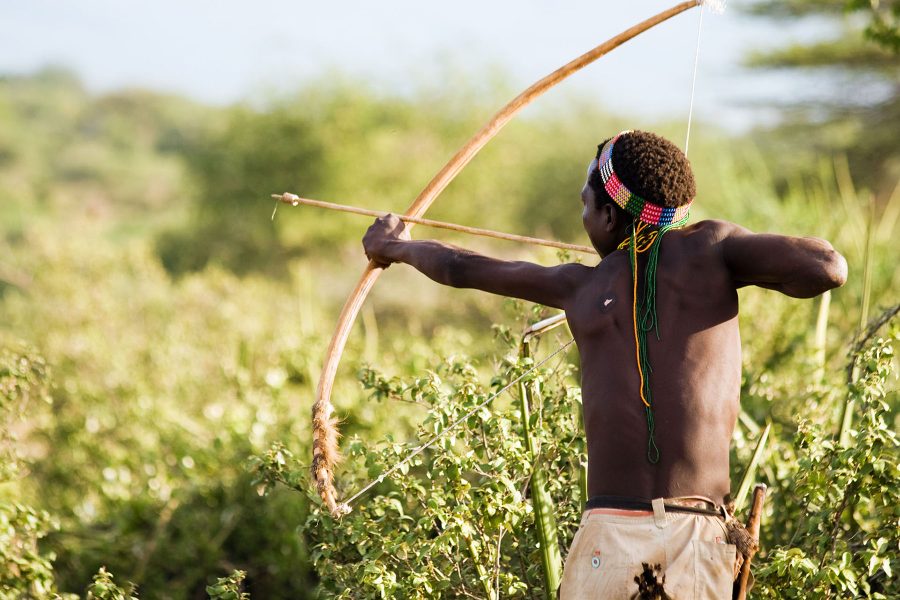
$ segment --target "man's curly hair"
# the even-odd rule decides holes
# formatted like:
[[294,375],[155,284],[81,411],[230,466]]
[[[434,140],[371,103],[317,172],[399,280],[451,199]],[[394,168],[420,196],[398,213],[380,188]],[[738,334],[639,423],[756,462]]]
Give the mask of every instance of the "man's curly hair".
[[[695,181],[687,158],[674,144],[662,137],[652,133],[643,131],[632,131],[620,137],[615,143],[612,156],[615,173],[627,188],[642,198],[660,206],[673,207],[681,206],[691,201],[696,193]],[[609,202],[618,208],[604,188],[599,169],[595,169],[590,175],[588,183],[595,193],[599,206]],[[597,159],[603,147],[611,137],[598,146]],[[625,215],[625,211],[618,209]]]

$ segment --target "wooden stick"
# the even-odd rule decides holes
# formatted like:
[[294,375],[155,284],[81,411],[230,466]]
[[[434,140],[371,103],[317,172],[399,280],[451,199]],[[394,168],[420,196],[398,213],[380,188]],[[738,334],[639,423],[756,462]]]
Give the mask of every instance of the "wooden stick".
[[[439,221],[424,218],[397,214],[398,218],[405,222],[480,236],[544,246],[597,255],[596,251],[591,247],[507,233]],[[272,197],[293,206],[303,205],[367,216],[382,217],[390,213],[380,211],[316,200],[304,198],[290,193],[272,194]]]
[[[746,527],[749,533],[758,544],[759,542],[762,511],[767,489],[766,484],[757,484],[753,489],[752,503]],[[746,600],[750,575],[750,567],[753,554],[747,556],[742,565],[737,585],[737,591],[735,595],[735,600]]]

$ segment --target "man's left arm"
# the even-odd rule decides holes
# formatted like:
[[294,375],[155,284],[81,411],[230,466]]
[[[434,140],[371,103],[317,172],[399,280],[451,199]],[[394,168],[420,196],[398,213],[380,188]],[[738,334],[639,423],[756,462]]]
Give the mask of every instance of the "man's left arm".
[[732,223],[718,222],[723,259],[731,274],[736,286],[754,285],[778,291],[786,295],[798,298],[810,298],[842,285],[847,281],[847,262],[826,240],[812,237],[799,237],[771,234],[757,234]]
[[564,309],[575,290],[586,267],[578,264],[569,264],[547,267],[523,261],[506,261],[486,256],[447,244],[431,240],[410,241],[403,225],[395,215],[378,218],[362,239],[367,256],[381,266],[386,266],[394,262],[409,264],[433,280],[444,285],[460,288],[473,288],[495,294],[519,298],[556,308]]

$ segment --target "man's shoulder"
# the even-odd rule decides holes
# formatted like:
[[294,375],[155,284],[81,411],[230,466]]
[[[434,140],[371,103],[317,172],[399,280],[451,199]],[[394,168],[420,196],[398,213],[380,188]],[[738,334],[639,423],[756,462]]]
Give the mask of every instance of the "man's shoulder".
[[705,236],[709,236],[716,240],[720,241],[737,231],[743,229],[738,225],[728,221],[716,219],[708,219],[697,222],[682,229],[686,233],[690,233]]
[[691,251],[717,250],[721,243],[737,233],[745,230],[737,224],[722,220],[709,219],[700,221],[678,230],[678,236],[689,246]]
[[[589,284],[594,280],[598,266],[589,266],[579,263],[564,263],[551,268],[554,273],[554,279],[560,288],[566,288],[575,293],[584,286]],[[606,261],[601,261],[601,266]]]
[[[702,269],[711,274],[711,269],[717,269],[726,267],[725,254],[726,242],[742,229],[739,225],[723,220],[702,220],[666,235],[663,242],[672,234],[673,240],[669,247],[670,260],[687,265],[693,270]],[[666,255],[666,248],[664,244],[662,254]]]
[[575,282],[580,282],[589,277],[595,272],[596,267],[588,266],[581,263],[572,262],[574,263],[564,263],[551,268],[555,271],[556,276],[565,279]]

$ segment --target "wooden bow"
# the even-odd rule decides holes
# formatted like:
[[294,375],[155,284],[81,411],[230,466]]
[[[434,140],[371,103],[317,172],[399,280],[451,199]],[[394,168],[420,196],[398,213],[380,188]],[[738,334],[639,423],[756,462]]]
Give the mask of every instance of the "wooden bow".
[[[370,262],[344,305],[326,354],[312,411],[313,429],[313,457],[311,470],[319,495],[333,516],[337,517],[348,512],[349,506],[338,503],[334,482],[334,467],[339,457],[337,421],[333,415],[333,406],[330,400],[337,369],[351,329],[364,301],[383,269]],[[678,4],[626,30],[573,60],[533,84],[498,111],[450,160],[432,179],[405,212],[406,217],[421,217],[437,197],[488,141],[494,137],[513,116],[545,92],[568,77],[629,40],[672,17],[701,4],[703,0],[689,0]]]

